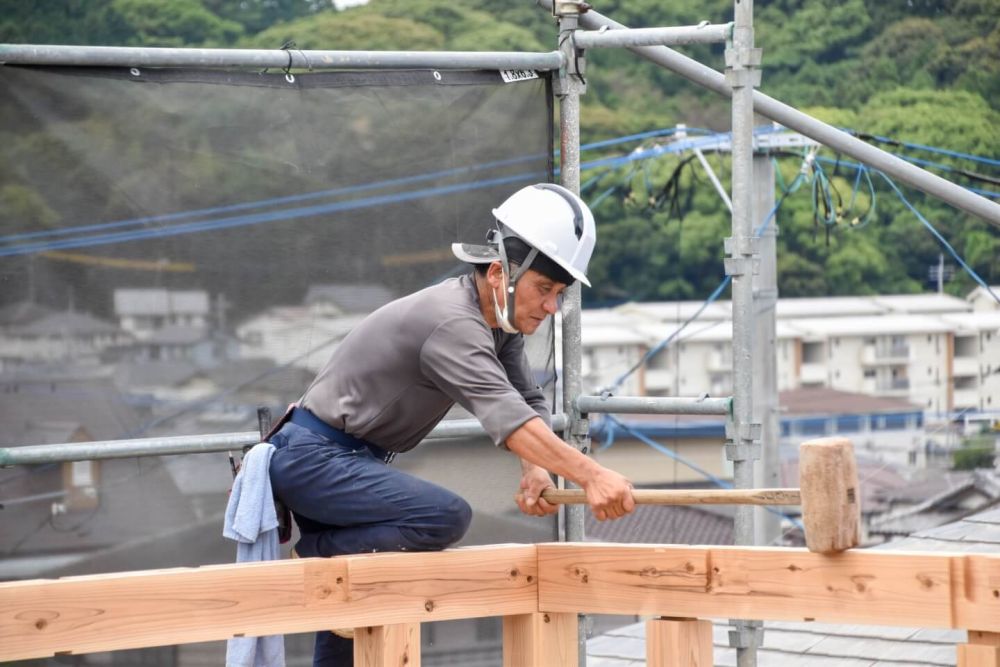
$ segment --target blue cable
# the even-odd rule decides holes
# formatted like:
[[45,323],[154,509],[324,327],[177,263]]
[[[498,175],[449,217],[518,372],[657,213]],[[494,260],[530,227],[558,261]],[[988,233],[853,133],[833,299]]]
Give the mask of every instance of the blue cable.
[[409,184],[433,179],[465,174],[490,168],[507,166],[543,158],[543,154],[535,154],[486,163],[369,183],[309,193],[279,197],[250,202],[185,211],[104,223],[86,225],[34,232],[20,233],[0,237],[0,243],[8,243],[20,240],[120,228],[141,225],[153,222],[164,222],[184,219],[206,215],[258,208],[264,208],[276,205],[356,193]]
[[[1000,166],[1000,160],[991,159],[965,153],[919,144],[899,141],[891,138],[875,135],[867,135],[880,142],[902,146],[907,148],[941,154],[949,156],[995,166]],[[841,130],[853,136],[858,136],[860,133],[855,130],[847,128],[841,128]]]
[[[632,367],[617,378],[605,391],[612,391],[620,387],[625,380],[664,349],[685,329],[698,318],[710,304],[716,301],[731,281],[731,276],[727,275],[692,316],[666,338],[651,349]],[[803,174],[800,172],[778,202],[774,206],[764,220],[754,231],[754,236],[760,236],[774,218],[785,198],[799,188],[804,178]]]
[[0,249],[0,257],[115,243],[153,238],[160,238],[195,232],[209,231],[292,219],[329,213],[353,210],[381,204],[393,204],[431,196],[448,194],[522,181],[534,181],[547,175],[543,172],[528,172],[468,183],[463,183],[333,203],[286,209],[273,212],[223,218],[213,220],[193,222],[169,227],[127,232],[119,232],[51,242],[28,244]]
[[1000,298],[980,276],[965,261],[942,235],[938,231],[908,200],[892,179],[882,172],[877,170],[875,171],[886,181],[895,192],[900,199],[906,206],[934,236],[940,243],[973,279],[978,284],[982,287],[1000,304]]

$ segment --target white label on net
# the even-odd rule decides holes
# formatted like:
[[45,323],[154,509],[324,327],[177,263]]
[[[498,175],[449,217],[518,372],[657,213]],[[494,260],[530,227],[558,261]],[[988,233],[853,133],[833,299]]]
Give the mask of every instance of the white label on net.
[[533,70],[502,70],[500,72],[503,81],[507,83],[535,79],[540,78],[537,72]]

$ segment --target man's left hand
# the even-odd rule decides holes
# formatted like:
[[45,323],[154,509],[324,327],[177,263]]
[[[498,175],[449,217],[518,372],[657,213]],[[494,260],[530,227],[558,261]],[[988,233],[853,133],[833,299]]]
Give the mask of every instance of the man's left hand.
[[520,492],[516,497],[517,504],[522,512],[526,514],[539,517],[549,515],[558,511],[558,506],[548,502],[541,497],[542,492],[547,488],[555,488],[548,472],[540,467],[532,465],[524,471],[520,485]]

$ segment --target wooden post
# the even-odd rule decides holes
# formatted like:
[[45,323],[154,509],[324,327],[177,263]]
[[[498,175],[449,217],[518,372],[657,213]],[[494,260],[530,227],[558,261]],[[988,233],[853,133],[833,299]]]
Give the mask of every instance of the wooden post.
[[356,628],[354,635],[354,667],[420,667],[420,623],[401,623],[391,625]]
[[957,645],[957,667],[1000,667],[1000,633],[968,630],[968,643]]
[[503,623],[503,667],[577,667],[579,662],[578,653],[578,617],[576,613],[532,613],[505,616]]
[[712,667],[713,661],[712,625],[710,621],[684,618],[660,618],[647,621],[646,626],[647,667]]

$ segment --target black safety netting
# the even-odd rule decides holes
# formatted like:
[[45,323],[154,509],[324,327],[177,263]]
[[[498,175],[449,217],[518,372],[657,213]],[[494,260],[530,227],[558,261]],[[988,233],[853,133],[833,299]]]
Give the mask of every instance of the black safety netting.
[[[248,431],[258,429],[257,408],[268,407],[276,417],[298,397],[341,339],[363,316],[388,301],[467,270],[450,255],[452,241],[481,243],[493,222],[491,209],[519,187],[552,178],[552,111],[547,77],[505,83],[497,71],[239,72],[129,68],[53,68],[0,66],[0,447]],[[221,537],[222,517],[233,475],[225,452],[11,467],[0,472],[0,580],[232,562],[236,547]],[[513,500],[520,472],[517,460],[481,438],[428,441],[393,464],[462,493],[477,511],[466,544],[549,540],[554,536],[554,521],[520,517]],[[494,664],[499,626],[487,624],[461,633],[465,664]],[[549,326],[529,339],[529,357],[540,382],[554,396],[553,330]],[[201,652],[174,646],[127,664],[195,664],[219,649],[215,644]],[[311,643],[289,640],[290,662],[305,661]],[[424,664],[433,664],[435,648],[428,647]]]

